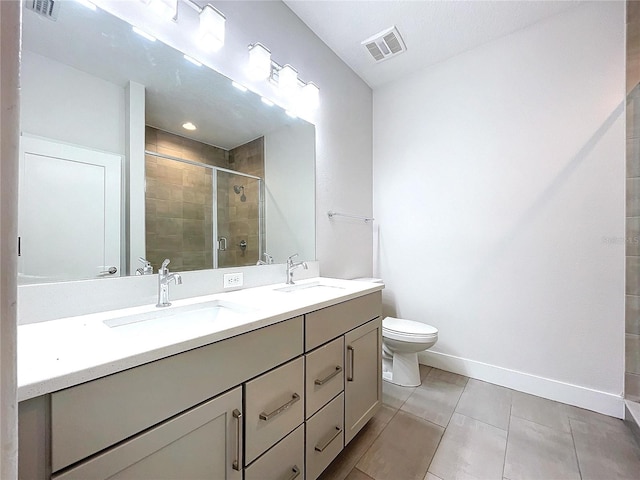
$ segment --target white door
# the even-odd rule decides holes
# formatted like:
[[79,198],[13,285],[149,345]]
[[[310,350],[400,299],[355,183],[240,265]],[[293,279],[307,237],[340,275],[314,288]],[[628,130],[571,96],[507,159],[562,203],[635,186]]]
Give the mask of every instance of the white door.
[[121,156],[100,152],[43,139],[21,136],[19,204],[18,228],[19,232],[19,276],[21,283],[29,283],[119,276],[121,268],[120,252],[121,246],[120,220],[121,206]]

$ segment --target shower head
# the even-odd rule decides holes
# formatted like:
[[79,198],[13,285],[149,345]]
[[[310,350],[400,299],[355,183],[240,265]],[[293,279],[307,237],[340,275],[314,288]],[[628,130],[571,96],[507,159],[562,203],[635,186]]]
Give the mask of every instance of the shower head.
[[233,185],[235,186],[233,188],[235,193],[238,194],[242,193],[240,199],[241,202],[245,202],[246,201],[246,197],[244,191],[244,186]]

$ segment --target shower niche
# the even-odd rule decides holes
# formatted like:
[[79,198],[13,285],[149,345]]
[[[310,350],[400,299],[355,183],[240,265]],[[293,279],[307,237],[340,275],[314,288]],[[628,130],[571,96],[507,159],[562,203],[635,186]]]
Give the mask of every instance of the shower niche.
[[156,269],[165,258],[171,258],[171,269],[184,271],[255,265],[264,250],[264,141],[262,137],[230,150],[225,150],[147,126],[146,131],[145,171],[145,232],[146,258]]

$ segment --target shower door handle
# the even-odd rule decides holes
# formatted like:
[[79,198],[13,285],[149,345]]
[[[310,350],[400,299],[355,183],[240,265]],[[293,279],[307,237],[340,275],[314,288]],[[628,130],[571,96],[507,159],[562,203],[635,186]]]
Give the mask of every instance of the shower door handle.
[[221,251],[226,251],[227,249],[227,238],[225,237],[219,237],[218,244],[218,249]]

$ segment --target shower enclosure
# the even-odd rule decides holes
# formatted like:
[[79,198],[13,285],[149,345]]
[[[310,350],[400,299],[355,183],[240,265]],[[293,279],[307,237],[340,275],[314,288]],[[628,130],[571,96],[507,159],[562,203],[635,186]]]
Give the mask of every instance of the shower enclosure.
[[146,257],[156,269],[165,258],[171,258],[171,269],[184,271],[236,266],[255,265],[263,251],[264,237],[263,207],[264,191],[263,180],[259,177],[232,170],[147,151],[146,156]]

